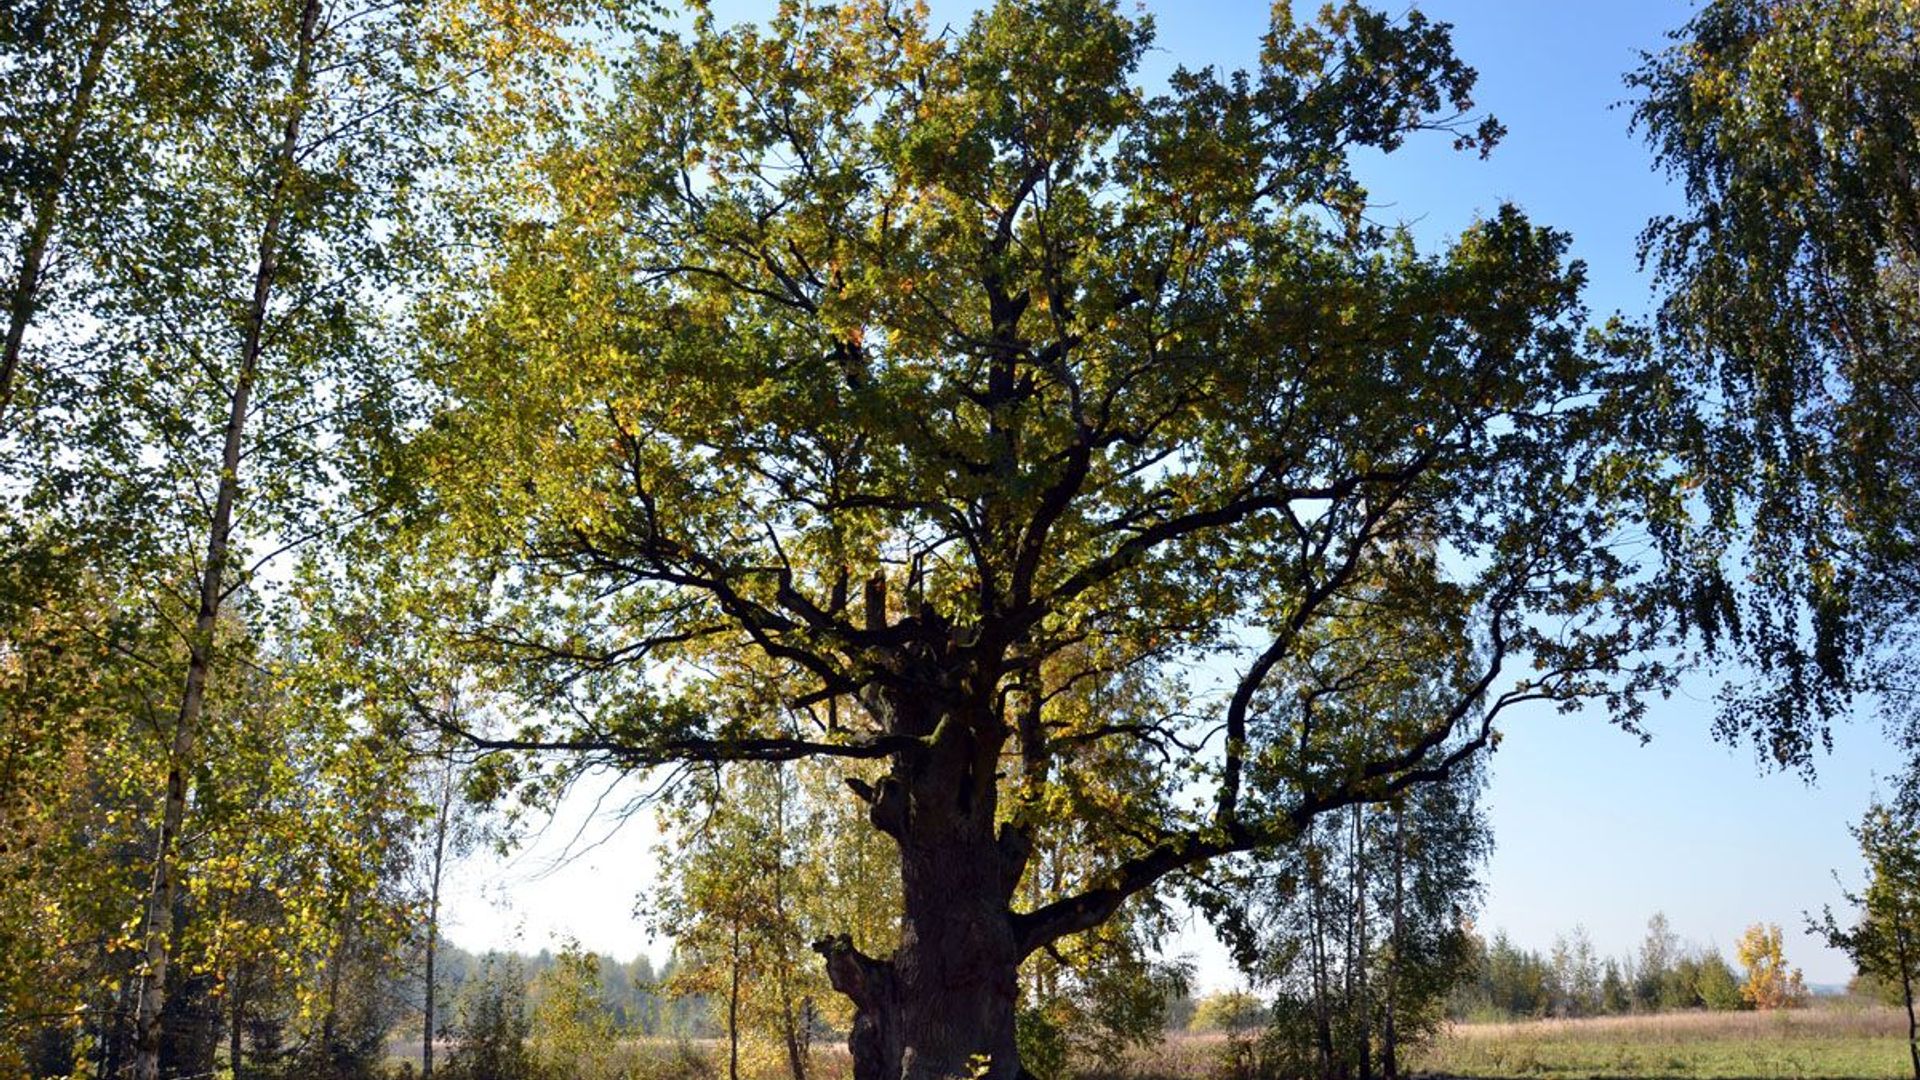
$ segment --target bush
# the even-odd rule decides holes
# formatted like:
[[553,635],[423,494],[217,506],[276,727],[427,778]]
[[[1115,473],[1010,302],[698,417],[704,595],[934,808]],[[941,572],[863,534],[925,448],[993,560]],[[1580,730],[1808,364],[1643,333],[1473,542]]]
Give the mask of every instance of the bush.
[[1221,1031],[1231,1033],[1246,1032],[1264,1025],[1267,1018],[1267,1011],[1259,998],[1249,992],[1235,990],[1206,995],[1197,1002],[1188,1028],[1193,1031]]
[[1029,1072],[1043,1080],[1056,1080],[1067,1076],[1071,1046],[1065,1027],[1051,1016],[1045,1006],[1021,1008],[1016,1016],[1016,1040],[1022,1065]]
[[1737,975],[1717,951],[1707,951],[1698,962],[1695,986],[1699,1000],[1709,1009],[1715,1011],[1733,1011],[1746,1007]]
[[458,1043],[442,1075],[448,1080],[534,1080],[534,1065],[527,1046],[530,1024],[526,1013],[524,979],[517,961],[510,958],[503,962],[488,958],[478,979],[468,986],[460,1001]]

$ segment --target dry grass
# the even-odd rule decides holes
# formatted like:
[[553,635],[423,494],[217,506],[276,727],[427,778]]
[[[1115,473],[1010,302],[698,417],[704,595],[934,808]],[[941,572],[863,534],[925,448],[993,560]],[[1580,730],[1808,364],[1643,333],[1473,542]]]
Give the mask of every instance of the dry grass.
[[1629,1039],[1642,1042],[1692,1042],[1704,1040],[1752,1038],[1758,1035],[1816,1038],[1854,1038],[1903,1037],[1906,1019],[1898,1010],[1880,1007],[1850,1007],[1838,1005],[1768,1012],[1685,1012],[1648,1015],[1599,1017],[1571,1020],[1534,1020],[1499,1023],[1456,1024],[1451,1029],[1459,1038],[1497,1041],[1518,1036],[1599,1039]]
[[1905,1017],[1891,1009],[1830,1007],[1763,1013],[1697,1013],[1506,1023],[1453,1025],[1432,1047],[1412,1057],[1412,1066],[1421,1072],[1460,1077],[1539,1077],[1555,1079],[1671,1077],[1698,1080],[1898,1080],[1911,1074],[1905,1041]]
[[1081,1069],[1081,1080],[1150,1080],[1205,1080],[1220,1074],[1228,1047],[1227,1036],[1216,1033],[1172,1033],[1160,1043],[1129,1053],[1122,1059],[1104,1064],[1105,1068]]
[[[1453,1025],[1433,1046],[1410,1056],[1409,1070],[1429,1077],[1524,1080],[1907,1080],[1911,1075],[1905,1040],[1905,1015],[1894,1009],[1832,1006],[1773,1013],[1697,1013]],[[1175,1034],[1158,1044],[1114,1060],[1080,1063],[1080,1080],[1221,1080],[1229,1075],[1230,1039],[1220,1034]],[[607,1080],[722,1080],[726,1070],[726,1046],[717,1039],[623,1039],[621,1060]],[[809,1069],[812,1080],[851,1080],[851,1062],[843,1045],[815,1044]],[[785,1059],[749,1053],[743,1061],[743,1078],[785,1080]]]

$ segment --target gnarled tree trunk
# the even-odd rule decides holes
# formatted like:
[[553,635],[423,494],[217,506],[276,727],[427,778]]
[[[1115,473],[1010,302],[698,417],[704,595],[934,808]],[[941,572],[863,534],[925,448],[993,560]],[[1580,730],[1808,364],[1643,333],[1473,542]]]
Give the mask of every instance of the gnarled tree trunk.
[[907,887],[901,943],[891,958],[881,960],[860,955],[845,936],[815,944],[826,958],[832,984],[856,1004],[856,1016],[849,1042],[856,1080],[941,1080],[960,1076],[1009,1080],[1022,1074],[1015,1043],[1016,979],[1020,960],[1006,902],[968,878],[979,863],[924,850],[903,854],[903,882]]
[[1026,952],[1010,905],[1032,847],[1022,834],[1009,826],[996,833],[997,765],[1007,734],[993,713],[898,695],[869,703],[886,717],[892,731],[921,738],[923,747],[897,756],[890,774],[874,787],[855,781],[849,784],[869,805],[872,823],[898,843],[901,858],[902,926],[898,949],[885,961],[860,955],[845,936],[818,943],[834,986],[854,1001],[858,1013],[850,1041],[857,1080],[943,1080],[954,1077],[1012,1080],[1022,1074],[1015,1041],[1018,967]]

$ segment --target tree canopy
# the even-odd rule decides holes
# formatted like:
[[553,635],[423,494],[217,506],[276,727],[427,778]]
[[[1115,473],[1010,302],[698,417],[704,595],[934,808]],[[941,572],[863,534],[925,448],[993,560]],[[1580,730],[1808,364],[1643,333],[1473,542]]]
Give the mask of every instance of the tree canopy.
[[[624,767],[811,758],[884,761],[885,777],[848,783],[901,853],[904,923],[891,959],[822,941],[835,985],[855,1000],[858,1074],[952,1075],[983,1055],[992,1076],[1012,1076],[1014,975],[1021,959],[1214,857],[1289,841],[1319,814],[1436,778],[1494,739],[1496,717],[1519,702],[1605,699],[1625,724],[1665,671],[1639,654],[1659,625],[1640,604],[1630,546],[1649,521],[1624,497],[1649,466],[1615,441],[1638,384],[1631,353],[1589,335],[1565,238],[1503,207],[1434,255],[1370,219],[1348,155],[1432,131],[1485,150],[1499,125],[1470,115],[1473,72],[1452,54],[1447,26],[1340,4],[1309,25],[1277,8],[1254,71],[1181,70],[1152,92],[1137,80],[1152,24],[1097,0],[998,3],[952,35],[897,5],[787,6],[768,25],[724,28],[702,11],[688,31],[646,33],[568,130],[540,143],[494,227],[498,246],[466,267],[438,316],[425,422],[404,460],[430,507],[417,549],[474,583],[461,634],[530,721],[517,731],[467,733],[489,750],[545,750]],[[1052,894],[1013,905],[1041,823],[1060,813],[1103,820],[1092,867]],[[1419,685],[1420,707],[1382,712],[1365,704]]]
[[1688,209],[1652,223],[1644,249],[1665,287],[1657,324],[1662,353],[1681,386],[1686,422],[1678,442],[1699,491],[1706,535],[1692,557],[1677,561],[1682,586],[1710,632],[1722,628],[1759,676],[1726,695],[1720,730],[1728,736],[1752,736],[1773,760],[1803,768],[1829,739],[1829,725],[1859,701],[1882,705],[1910,748],[1918,747],[1910,638],[1920,594],[1920,459],[1915,459],[1920,318],[1920,213],[1915,177],[1920,158],[1920,14],[1901,0],[1847,0],[1837,3],[1715,0],[1629,79],[1642,94],[1634,115],[1659,160],[1683,186]]

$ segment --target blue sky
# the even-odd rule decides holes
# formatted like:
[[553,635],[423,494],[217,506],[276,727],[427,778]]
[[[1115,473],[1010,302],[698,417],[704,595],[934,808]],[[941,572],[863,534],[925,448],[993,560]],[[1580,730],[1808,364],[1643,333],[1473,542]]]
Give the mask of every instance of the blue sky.
[[[1778,922],[1788,932],[1787,955],[1813,983],[1842,983],[1850,972],[1845,959],[1802,934],[1805,913],[1840,900],[1834,873],[1856,886],[1862,871],[1846,826],[1863,812],[1876,780],[1898,772],[1901,759],[1870,722],[1840,730],[1835,755],[1820,762],[1818,784],[1760,771],[1749,749],[1716,744],[1709,735],[1715,681],[1703,675],[1652,713],[1650,746],[1612,727],[1601,714],[1522,713],[1509,722],[1493,764],[1489,801],[1496,842],[1481,927],[1506,929],[1518,943],[1545,950],[1555,934],[1581,923],[1607,956],[1632,951],[1651,912],[1663,909],[1680,937],[1730,953],[1733,941],[1751,921]],[[1440,136],[1361,162],[1381,220],[1407,220],[1425,247],[1434,245],[1505,201],[1519,205],[1537,222],[1567,230],[1590,269],[1589,303],[1596,316],[1646,314],[1651,286],[1637,269],[1636,237],[1651,216],[1679,209],[1679,200],[1629,129],[1622,74],[1689,17],[1690,3],[1619,0],[1603,4],[1523,0],[1419,3],[1427,15],[1454,24],[1457,51],[1480,72],[1479,103],[1506,123],[1509,135],[1488,161],[1453,152]],[[451,912],[450,937],[468,947],[510,945],[537,950],[561,932],[615,955],[665,952],[631,918],[634,894],[650,882],[653,835],[642,820],[552,874],[541,871],[577,828],[587,800],[581,797],[533,849],[507,865],[467,866]],[[1176,65],[1246,66],[1266,25],[1267,4],[1254,2],[1162,3],[1144,5],[1156,17],[1160,37],[1147,74],[1157,78]],[[1222,954],[1198,926],[1174,948],[1197,955],[1205,987],[1233,981]],[[721,19],[762,15],[772,4],[737,0],[714,4]],[[971,3],[935,2],[935,17],[962,23]],[[605,825],[587,828],[588,843],[605,833]]]

